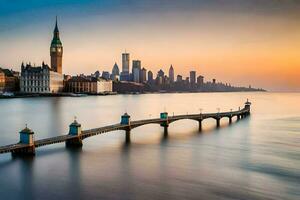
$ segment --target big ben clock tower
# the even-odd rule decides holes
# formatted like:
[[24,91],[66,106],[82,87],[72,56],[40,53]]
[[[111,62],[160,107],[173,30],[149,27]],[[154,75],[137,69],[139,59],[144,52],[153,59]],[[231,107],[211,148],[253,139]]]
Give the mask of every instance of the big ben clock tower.
[[55,28],[53,34],[54,34],[53,37],[50,48],[51,64],[51,69],[56,72],[62,74],[62,63],[63,47],[59,37],[59,32],[57,23],[57,19],[56,17],[56,21]]

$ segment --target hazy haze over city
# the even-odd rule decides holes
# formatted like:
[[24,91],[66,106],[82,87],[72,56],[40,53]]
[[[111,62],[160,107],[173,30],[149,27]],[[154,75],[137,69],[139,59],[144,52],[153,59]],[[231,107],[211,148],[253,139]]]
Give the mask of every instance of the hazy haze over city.
[[273,91],[299,91],[300,85],[300,2],[295,0],[213,0],[209,1],[193,0],[180,1],[176,0],[104,0],[100,1],[92,0],[67,0],[63,1],[37,0],[26,1],[20,0],[0,0],[0,66],[20,70],[21,61],[39,64],[43,61],[50,64],[49,48],[55,21],[55,16],[58,15],[61,37],[64,47],[63,72],[68,74],[91,73],[97,70],[110,70],[116,61],[121,67],[121,53],[126,49],[131,55],[131,59],[140,59],[143,66],[155,73],[161,68],[166,71],[172,63],[176,72],[188,77],[189,70],[195,70],[207,79],[217,78],[218,81],[229,82],[235,85],[251,85],[255,87],[261,87]]

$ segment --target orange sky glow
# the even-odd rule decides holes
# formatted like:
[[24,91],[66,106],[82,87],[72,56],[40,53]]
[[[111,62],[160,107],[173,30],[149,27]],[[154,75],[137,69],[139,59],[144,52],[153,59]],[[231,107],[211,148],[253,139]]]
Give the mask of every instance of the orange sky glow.
[[[117,62],[121,70],[121,54],[126,49],[131,55],[131,59],[138,59],[142,61],[142,66],[156,73],[160,68],[167,72],[170,65],[173,64],[176,74],[188,76],[190,70],[196,70],[198,75],[203,75],[208,82],[213,78],[226,83],[244,86],[252,85],[254,87],[264,88],[271,91],[300,91],[300,19],[299,15],[248,13],[238,12],[234,13],[210,11],[195,11],[190,12],[180,11],[169,11],[159,15],[150,13],[143,14],[137,13],[108,13],[101,15],[78,16],[73,20],[68,16],[59,16],[59,27],[64,48],[63,67],[63,72],[67,74],[91,73],[104,70],[111,71],[113,64]],[[1,66],[6,66],[18,70],[22,61],[40,64],[43,60],[49,64],[49,48],[54,24],[53,17],[48,17],[41,23],[34,21],[28,25],[20,26],[17,32],[8,30],[0,35]]]

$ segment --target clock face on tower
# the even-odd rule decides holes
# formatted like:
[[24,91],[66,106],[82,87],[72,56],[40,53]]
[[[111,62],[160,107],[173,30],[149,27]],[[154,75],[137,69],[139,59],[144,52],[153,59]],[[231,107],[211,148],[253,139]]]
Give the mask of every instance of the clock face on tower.
[[51,52],[53,53],[57,53],[55,52],[61,53],[62,52],[62,48],[60,47],[51,47]]

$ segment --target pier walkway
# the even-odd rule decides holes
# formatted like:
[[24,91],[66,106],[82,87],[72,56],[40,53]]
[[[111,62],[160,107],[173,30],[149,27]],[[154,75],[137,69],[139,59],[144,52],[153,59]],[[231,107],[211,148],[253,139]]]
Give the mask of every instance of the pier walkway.
[[225,112],[192,114],[169,116],[167,112],[160,113],[160,118],[140,120],[136,121],[131,121],[129,116],[126,112],[121,118],[121,122],[116,124],[111,125],[87,130],[81,130],[81,126],[76,120],[70,125],[70,129],[69,134],[38,140],[34,140],[33,134],[35,133],[26,127],[26,128],[20,132],[20,142],[15,144],[8,145],[0,147],[0,154],[7,153],[18,154],[24,155],[28,154],[35,155],[35,149],[42,146],[65,142],[67,146],[82,146],[82,140],[86,138],[104,133],[110,132],[118,130],[124,130],[126,134],[125,133],[125,138],[126,142],[130,142],[130,131],[134,128],[149,124],[158,124],[164,128],[164,133],[167,134],[169,124],[176,121],[186,119],[195,120],[199,122],[199,131],[203,130],[202,129],[202,121],[209,118],[212,118],[216,120],[216,126],[219,127],[220,125],[220,120],[223,118],[228,118],[230,124],[235,116],[239,120],[246,117],[250,114],[250,107],[251,103],[247,100],[244,108],[236,111]]

